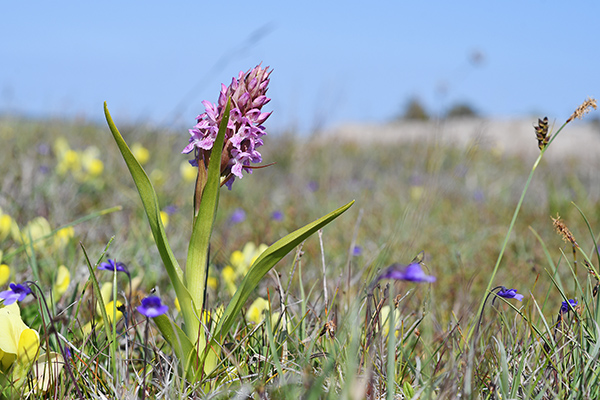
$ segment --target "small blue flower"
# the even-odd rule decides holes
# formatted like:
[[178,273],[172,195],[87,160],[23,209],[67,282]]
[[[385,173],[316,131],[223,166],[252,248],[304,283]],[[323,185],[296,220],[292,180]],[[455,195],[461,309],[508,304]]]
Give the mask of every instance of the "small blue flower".
[[414,262],[406,266],[401,264],[393,264],[386,269],[378,278],[378,280],[385,279],[404,280],[414,282],[434,282],[436,279],[436,277],[427,275],[422,270],[420,263]]
[[14,303],[17,301],[23,301],[27,295],[32,293],[31,289],[27,286],[19,284],[11,283],[10,285],[10,289],[5,291],[0,292],[0,299],[4,299],[4,305],[9,305]]
[[115,271],[119,272],[123,272],[129,275],[129,272],[125,264],[121,262],[116,262],[116,261],[112,259],[108,259],[108,262],[104,262],[100,264],[97,268],[99,270]]
[[284,217],[283,211],[277,210],[271,214],[272,219],[275,221],[282,221]]
[[168,306],[162,304],[161,299],[156,296],[149,296],[141,300],[141,305],[137,307],[137,311],[146,316],[152,318],[162,315],[168,311]]
[[567,301],[563,301],[561,305],[560,312],[560,314],[568,313],[571,309],[572,308],[574,308],[578,303],[576,299],[569,299],[567,303]]
[[508,289],[505,287],[503,285],[497,293],[497,295],[504,298],[509,299],[513,298],[519,301],[523,300],[524,296],[520,294],[517,294],[517,289]]
[[314,181],[311,180],[308,184],[307,187],[310,192],[315,192],[319,189],[319,185],[318,182]]
[[356,245],[355,245],[352,252],[352,255],[356,257],[362,255],[362,248],[360,246]]
[[246,214],[244,210],[240,208],[236,208],[231,215],[230,220],[231,224],[237,224],[243,222],[246,218]]

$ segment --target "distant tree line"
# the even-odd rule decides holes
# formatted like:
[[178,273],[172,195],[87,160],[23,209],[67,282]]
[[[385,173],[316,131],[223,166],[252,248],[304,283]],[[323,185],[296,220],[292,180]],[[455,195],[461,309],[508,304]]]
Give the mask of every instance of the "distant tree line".
[[[396,120],[426,121],[432,118],[430,113],[426,109],[419,99],[413,96],[407,103],[404,110],[396,117]],[[469,104],[465,102],[458,102],[451,106],[444,114],[442,118],[448,119],[459,118],[478,117],[479,115],[477,111]]]

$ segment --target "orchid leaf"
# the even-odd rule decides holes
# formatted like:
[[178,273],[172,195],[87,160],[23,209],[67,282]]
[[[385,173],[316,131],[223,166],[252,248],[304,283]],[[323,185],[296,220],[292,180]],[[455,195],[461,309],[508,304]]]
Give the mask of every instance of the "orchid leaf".
[[183,330],[182,330],[165,315],[160,315],[153,318],[153,319],[165,340],[169,343],[180,362],[180,365],[183,365],[186,376],[191,382],[195,382],[196,370],[194,366],[198,365],[198,358],[196,349],[192,342]]
[[160,212],[157,195],[148,176],[129,148],[127,144],[118,130],[111,117],[105,101],[104,109],[107,122],[116,143],[130,172],[136,186],[144,207],[157,248],[179,300],[187,329],[198,324],[195,316],[193,308],[187,305],[192,304],[192,298],[184,283],[184,275],[169,245],[160,216]]

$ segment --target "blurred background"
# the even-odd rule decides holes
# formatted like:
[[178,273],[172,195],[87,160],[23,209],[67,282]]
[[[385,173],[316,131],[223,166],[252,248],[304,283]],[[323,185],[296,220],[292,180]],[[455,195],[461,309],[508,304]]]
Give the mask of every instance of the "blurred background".
[[564,121],[587,96],[600,87],[598,75],[600,56],[595,41],[600,14],[600,3],[591,0],[574,3],[553,1],[453,2],[438,1],[418,2],[318,2],[314,1],[212,2],[190,1],[168,2],[10,2],[2,4],[0,31],[0,114],[30,117],[67,117],[102,122],[102,103],[106,100],[114,117],[132,124],[146,123],[185,130],[196,122],[194,118],[204,110],[201,100],[216,101],[221,83],[229,84],[231,77],[260,63],[273,67],[270,109],[275,110],[269,124],[270,131],[312,132],[350,122],[384,123],[402,117],[442,117],[455,114],[500,118],[549,115]]

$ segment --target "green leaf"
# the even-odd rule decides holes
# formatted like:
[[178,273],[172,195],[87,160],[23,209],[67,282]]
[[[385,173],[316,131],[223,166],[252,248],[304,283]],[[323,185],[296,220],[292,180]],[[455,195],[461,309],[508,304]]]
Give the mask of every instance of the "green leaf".
[[204,308],[204,299],[207,271],[210,239],[212,232],[219,201],[220,183],[221,156],[224,144],[224,139],[230,112],[230,101],[228,100],[215,142],[212,149],[209,164],[207,182],[201,193],[196,192],[196,198],[202,197],[194,220],[192,234],[190,239],[186,264],[186,278],[189,291],[193,297],[194,303],[198,308],[197,312],[199,315]]
[[174,288],[181,307],[187,329],[198,325],[198,321],[194,313],[194,307],[192,307],[192,298],[185,285],[183,272],[173,254],[168,242],[160,216],[160,212],[157,195],[148,176],[140,164],[134,156],[118,130],[111,117],[105,101],[104,109],[107,122],[116,143],[127,165],[136,186],[149,222],[152,233],[158,250]]
[[182,330],[165,315],[161,315],[153,318],[163,337],[165,338],[172,348],[180,363],[184,368],[187,377],[191,382],[195,382],[198,368],[197,364],[198,360],[197,352],[195,347],[183,330]]
[[228,305],[215,330],[216,337],[219,341],[228,332],[241,309],[252,292],[257,286],[266,273],[291,251],[303,241],[318,230],[327,225],[344,212],[354,203],[354,200],[344,206],[305,226],[289,234],[272,245],[263,252],[256,260],[251,267]]

